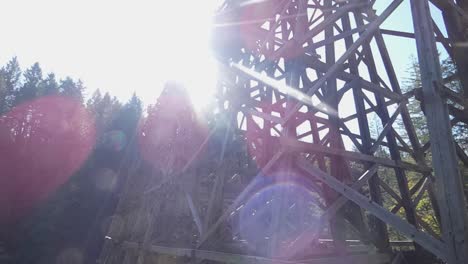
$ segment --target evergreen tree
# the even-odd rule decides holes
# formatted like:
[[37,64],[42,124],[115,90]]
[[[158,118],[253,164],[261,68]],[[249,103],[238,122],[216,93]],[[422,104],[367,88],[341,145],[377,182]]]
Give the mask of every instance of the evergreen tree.
[[97,91],[96,89],[90,99],[89,98],[86,104],[87,108],[92,112],[94,112],[97,110],[97,106],[102,99],[102,97],[101,93],[99,89],[97,89]]
[[8,94],[7,88],[5,75],[3,71],[0,71],[0,114],[1,114],[7,111],[6,106],[7,102],[6,101]]
[[[418,135],[423,144],[429,141],[429,134],[427,128],[426,119],[424,113],[424,107],[421,102],[422,98],[422,94],[421,89],[422,85],[419,64],[415,57],[411,57],[411,63],[408,72],[409,77],[404,82],[402,88],[404,92],[416,91],[416,96],[409,99],[409,102],[407,106],[415,128]],[[454,64],[449,57],[441,61],[441,65],[442,77],[448,81],[444,86],[456,92],[462,92],[460,83],[457,79],[451,77],[456,76],[456,69]],[[459,121],[453,128],[453,135],[455,139],[464,149],[468,149],[468,124]],[[454,104],[449,100],[449,106]],[[404,127],[402,123],[399,123],[400,127]]]
[[21,82],[21,78],[22,72],[19,65],[17,58],[13,57],[7,64],[6,66],[0,69],[0,80],[2,87],[1,86],[0,103],[0,113],[7,112],[13,105],[16,90],[19,89]]
[[41,94],[44,95],[55,95],[59,93],[59,85],[57,81],[56,82],[55,74],[53,73],[49,73],[42,83],[42,89]]
[[4,72],[8,89],[11,91],[18,89],[21,83],[20,80],[22,73],[21,69],[18,62],[17,57],[13,57],[2,70]]
[[[137,145],[134,138],[142,110],[141,100],[134,94],[130,100],[123,107],[117,98],[107,93],[103,95],[98,89],[86,103],[87,110],[94,115],[98,140],[92,153],[85,164],[69,178],[67,182],[49,196],[48,200],[38,205],[35,211],[17,225],[8,229],[18,239],[9,245],[16,249],[15,263],[55,263],[68,248],[79,248],[84,258],[83,263],[94,263],[99,252],[104,235],[102,226],[106,218],[113,213],[124,178],[129,174],[126,170],[131,162],[139,159]],[[80,81],[75,81],[69,76],[58,83],[54,74],[50,73],[43,79],[42,71],[38,63],[33,65],[22,74],[17,61],[14,57],[6,66],[0,69],[0,113],[9,111],[14,104],[26,102],[39,96],[58,95],[73,97],[83,103],[84,84]],[[27,119],[35,114],[34,103],[28,106],[28,112],[15,128],[15,137],[33,137],[36,123]],[[29,161],[25,161],[24,166],[34,166]],[[117,186],[111,187],[115,180]],[[3,235],[3,225],[0,234]],[[46,140],[42,143],[48,144]],[[52,125],[51,130],[55,129]]]
[[[422,93],[421,91],[422,85],[419,64],[416,58],[412,57],[410,66],[408,70],[409,77],[405,81],[402,86],[403,92],[408,92],[415,91],[415,96],[409,99],[407,106],[415,128],[418,137],[423,145],[429,141],[429,134],[425,117]],[[422,220],[437,233],[440,233],[439,227],[428,196],[426,193],[416,207],[416,209]],[[454,92],[462,92],[459,81],[452,76],[456,76],[456,69],[454,64],[449,58],[442,60],[441,65],[442,76],[447,82],[443,85]],[[452,129],[454,139],[465,151],[468,151],[468,128],[466,123],[458,122]],[[419,177],[415,172],[408,171],[407,174],[408,181],[410,186],[414,185]],[[460,171],[468,184],[468,172],[466,168],[460,164]],[[428,164],[430,164],[431,153],[426,156]],[[454,102],[448,100],[449,106],[455,106]],[[399,121],[398,126],[403,130],[403,124]]]
[[[426,142],[429,140],[428,135],[427,129],[426,120],[419,102],[415,97],[411,97],[408,102],[407,107],[409,112],[417,134],[422,142]],[[402,88],[403,92],[418,91],[422,86],[419,64],[416,58],[413,55],[410,59],[410,65],[407,70],[408,76],[403,82]],[[402,128],[402,132],[404,126],[401,120],[398,120],[398,126]],[[403,134],[405,137],[406,135],[404,132]]]
[[135,128],[136,128],[141,116],[142,112],[142,104],[141,100],[137,97],[135,93],[134,93],[131,99],[124,105],[120,111],[119,115],[117,117],[113,122],[112,128],[115,129],[121,130],[126,133],[129,137],[133,136],[135,132]]
[[83,90],[85,89],[80,79],[77,83],[72,78],[68,77],[64,78],[66,79],[60,81],[59,90],[60,94],[74,98],[80,101],[81,102],[83,102]]
[[40,87],[43,81],[42,76],[42,71],[39,64],[35,62],[30,68],[25,71],[24,76],[24,83],[19,89],[16,94],[15,103],[17,105],[23,102],[33,99],[39,95]]

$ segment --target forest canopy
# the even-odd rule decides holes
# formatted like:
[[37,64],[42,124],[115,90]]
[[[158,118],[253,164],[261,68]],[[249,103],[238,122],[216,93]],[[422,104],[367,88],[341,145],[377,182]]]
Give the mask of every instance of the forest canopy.
[[[58,80],[54,73],[44,74],[38,62],[23,71],[20,67],[17,58],[12,58],[0,71],[0,165],[2,172],[0,179],[0,191],[5,199],[0,199],[0,239],[10,242],[6,245],[15,255],[15,263],[55,263],[57,258],[78,257],[86,261],[94,261],[97,257],[121,189],[124,184],[129,168],[140,162],[138,144],[153,145],[158,143],[137,139],[137,128],[143,134],[154,134],[159,121],[145,122],[141,119],[143,108],[141,100],[134,94],[128,102],[122,102],[110,94],[96,90],[89,97],[84,96],[87,91],[82,81],[66,77]],[[187,105],[182,111],[188,113],[187,120],[193,120],[187,94],[181,89],[168,100],[163,94],[158,102],[148,108],[147,116],[161,116],[161,106],[166,102],[178,106]],[[173,130],[181,131],[177,124],[170,126],[170,118],[163,121]],[[140,165],[141,170],[153,170],[147,165]]]

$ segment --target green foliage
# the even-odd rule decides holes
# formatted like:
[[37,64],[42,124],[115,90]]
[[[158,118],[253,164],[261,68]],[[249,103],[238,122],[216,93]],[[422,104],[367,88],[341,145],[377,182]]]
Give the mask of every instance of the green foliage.
[[55,74],[51,73],[50,72],[44,80],[41,88],[42,88],[41,94],[46,95],[44,96],[51,95],[55,95],[59,94],[59,86],[57,80],[56,82]]
[[[424,144],[429,141],[429,135],[426,120],[420,100],[420,98],[411,97],[407,105],[408,109],[413,122],[416,133],[422,144]],[[416,205],[416,211],[421,220],[424,222],[423,229],[430,228],[435,234],[440,235],[440,227],[434,211],[428,191],[422,195],[421,201]],[[403,92],[410,92],[416,89],[420,89],[422,85],[419,65],[416,58],[412,57],[408,72],[409,77],[405,80],[402,86]],[[454,63],[448,58],[441,61],[442,77],[449,81],[444,85],[448,88],[456,92],[462,91],[459,81],[455,78],[451,78],[456,75],[456,69]],[[453,127],[453,135],[455,140],[466,150],[468,146],[467,142],[468,130],[466,124],[459,123]],[[407,171],[406,174],[408,181],[409,188],[413,187],[423,176],[415,172]],[[466,167],[460,166],[462,173],[467,180],[468,175]],[[425,156],[428,164],[431,164],[431,153]],[[399,122],[397,129],[403,131],[404,129],[402,122]],[[411,162],[410,157],[403,157],[406,161]],[[454,103],[449,100],[449,104]]]
[[35,98],[39,95],[39,91],[41,90],[40,86],[42,85],[42,70],[37,62],[25,71],[23,75],[24,79],[24,83],[17,91],[15,95],[15,104],[17,105],[23,102],[28,101]]
[[0,113],[3,113],[9,110],[13,105],[14,100],[15,96],[15,91],[20,87],[21,83],[20,79],[22,75],[22,72],[16,57],[14,57],[8,62],[6,66],[2,67],[0,70]]
[[[100,247],[106,231],[103,224],[113,212],[117,202],[118,194],[127,176],[127,168],[138,159],[137,142],[134,138],[142,111],[142,103],[135,93],[124,105],[115,97],[107,93],[103,95],[97,89],[84,105],[84,94],[85,86],[81,80],[76,81],[69,77],[58,81],[54,73],[49,73],[44,77],[40,66],[37,62],[23,72],[20,68],[17,59],[13,59],[0,69],[0,114],[9,112],[16,105],[31,102],[42,96],[66,96],[82,103],[93,117],[97,135],[94,150],[89,156],[87,161],[72,175],[70,179],[38,206],[30,215],[19,222],[10,226],[0,226],[0,234],[13,238],[8,240],[8,246],[16,251],[15,263],[56,263],[61,254],[71,248],[79,249],[83,256],[86,263],[94,263],[100,251]],[[111,182],[98,182],[99,177],[109,177]],[[23,124],[18,127],[20,130],[29,124]]]
[[71,78],[70,77],[66,77],[65,79],[60,81],[59,89],[59,93],[62,95],[68,96],[79,99],[82,103],[83,99],[83,92],[85,88],[81,80],[79,80],[76,82]]

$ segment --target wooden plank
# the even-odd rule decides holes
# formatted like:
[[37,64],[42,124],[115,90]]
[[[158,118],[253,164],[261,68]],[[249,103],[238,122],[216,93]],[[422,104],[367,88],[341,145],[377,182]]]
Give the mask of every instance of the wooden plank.
[[[306,230],[294,240],[294,241],[291,245],[294,250],[292,252],[288,252],[290,256],[307,249],[305,248],[312,242],[317,239],[326,221],[334,217],[339,210],[348,202],[348,198],[344,196],[339,196],[333,203],[329,204],[327,208],[322,214],[318,220],[316,224]],[[366,171],[360,176],[358,180],[351,185],[351,188],[357,191],[365,185],[371,177],[375,176],[378,169],[378,165],[374,165]]]
[[[375,35],[375,40],[385,68],[388,77],[390,82],[391,87],[395,93],[401,94],[401,88],[392,63],[382,35],[380,31],[377,31]],[[421,146],[419,141],[407,107],[405,104],[401,111],[402,120],[409,139],[412,147],[414,151],[414,156],[417,161],[422,164],[425,161],[423,153],[420,150]]]
[[[391,134],[388,133],[392,127],[393,124],[403,108],[403,103],[400,103],[392,117],[389,117],[388,108],[384,106],[385,102],[384,98],[378,94],[375,94],[376,108],[376,112],[380,119],[384,128],[378,138],[376,143],[371,147],[371,153],[376,150],[378,146],[377,142],[382,142],[383,138],[386,137],[390,154],[390,156],[394,161],[401,162],[401,157],[395,137]],[[406,174],[404,170],[400,168],[396,168],[394,169],[399,191],[401,196],[401,200],[405,210],[405,215],[408,222],[417,227],[417,223],[415,215],[415,210],[411,202]],[[375,64],[373,53],[369,43],[365,43],[363,46],[363,51],[366,55],[367,66],[371,80],[371,82],[378,84],[381,79],[377,72],[377,68]],[[357,21],[357,25],[363,22]],[[420,250],[416,245],[416,251]],[[395,193],[390,193],[391,195]],[[397,195],[393,197],[398,197]]]
[[[354,54],[357,49],[365,42],[369,40],[377,29],[394,10],[400,5],[403,0],[394,0],[382,13],[381,15],[367,26],[367,30],[349,47],[347,49],[344,53],[326,72],[307,92],[309,96],[313,95],[326,81],[337,73],[342,67],[345,62],[350,56]],[[296,112],[300,109],[301,105],[299,102],[285,117],[283,122],[288,122],[289,119],[293,117],[295,112]]]
[[[255,183],[255,177],[246,187],[230,206],[223,213],[213,225],[206,231],[205,235],[201,237],[199,242],[196,248],[199,248],[206,242],[208,238],[216,232],[218,227],[226,220],[233,211],[237,209],[237,208],[244,200],[256,186]],[[263,169],[265,171],[269,170],[280,157],[284,153],[281,151],[277,152],[265,166]]]
[[389,159],[376,157],[369,155],[364,154],[357,152],[349,151],[322,146],[316,144],[301,142],[294,140],[286,138],[280,138],[280,142],[284,147],[289,148],[294,151],[299,151],[307,153],[311,153],[318,152],[322,153],[326,155],[338,155],[342,156],[347,159],[362,162],[369,162],[379,164],[383,166],[394,168],[401,168],[418,172],[424,173],[431,172],[431,168],[420,166],[422,165],[413,164],[402,161],[397,162]]
[[[401,37],[414,39],[415,38],[415,34],[414,33],[398,31],[395,30],[381,29],[380,30],[382,34],[396,36]],[[435,39],[439,42],[445,42],[449,41],[449,39],[439,36]]]
[[[428,177],[422,177],[422,178],[418,180],[418,181],[410,190],[410,194],[411,196],[418,192],[423,185],[426,184],[427,178]],[[401,202],[399,202],[392,208],[391,212],[395,214],[399,211],[402,206],[403,206]]]
[[434,33],[428,0],[410,0],[411,5],[421,76],[425,110],[431,144],[432,162],[435,174],[436,196],[438,200],[444,240],[448,249],[446,261],[450,264],[457,264],[468,263],[468,234],[466,204],[459,170],[457,162],[455,146],[452,137],[448,109],[444,99],[441,95],[442,76],[440,66],[439,58],[434,37]]
[[447,248],[442,242],[418,230],[412,225],[398,217],[398,216],[391,213],[365,196],[331,176],[315,168],[307,161],[302,158],[298,158],[297,164],[303,169],[307,171],[310,175],[326,184],[332,188],[371,213],[383,221],[397,229],[398,231],[412,239],[417,243],[443,260],[447,260]]
[[379,183],[382,188],[393,198],[398,202],[401,203],[402,201],[401,197],[384,181],[381,180]]
[[[335,214],[335,217],[328,218],[330,230],[330,233],[334,241],[334,246],[337,254],[344,254],[346,251],[346,246],[345,242],[346,238],[346,230],[344,218],[342,213],[339,212]],[[328,118],[330,121],[328,136],[329,136],[330,147],[344,149],[341,136],[339,130],[340,124],[340,120],[337,113],[329,113]],[[343,180],[350,180],[351,178],[350,172],[345,160],[340,155],[332,155],[330,158],[330,172],[333,176]],[[326,83],[323,92],[325,105],[329,108],[338,110],[339,100],[337,96],[337,82],[336,78],[330,78]],[[325,59],[327,65],[335,65],[336,63],[335,42],[329,42],[325,47]],[[327,186],[323,186],[323,195],[328,206],[339,195]],[[324,1],[324,7],[329,10],[324,10],[324,17],[327,18],[334,15],[329,8],[334,4],[330,1]],[[328,27],[324,29],[324,36],[325,40],[334,38],[334,27]],[[321,233],[318,229],[316,233]],[[321,76],[320,79],[325,77]]]
[[388,132],[392,129],[392,126],[396,119],[400,113],[402,107],[401,103],[387,122],[381,132],[377,139],[373,144],[373,145],[370,150],[371,153],[373,153],[377,150],[381,143],[383,139],[387,136]]
[[204,231],[202,222],[198,209],[195,205],[192,197],[188,192],[184,191],[184,194],[190,209],[192,216],[197,227],[198,233],[199,231],[200,236],[203,235]]
[[[384,264],[390,260],[388,254],[352,254],[341,257],[331,256],[324,256],[298,261],[292,261],[277,259],[273,259],[257,256],[234,254],[222,252],[185,248],[165,247],[167,246],[150,245],[145,248],[147,251],[155,253],[181,257],[185,257],[200,260],[205,259],[224,263],[239,264],[251,263],[254,264],[269,264],[273,263],[284,264],[336,264],[345,261],[353,263],[361,263]],[[124,241],[121,246],[128,250],[133,250],[138,249],[140,245],[134,242]]]
[[359,33],[364,31],[367,27],[368,26],[363,26],[348,30],[343,33],[332,36],[334,37],[329,38],[325,38],[324,40],[316,42],[311,45],[306,47],[306,51],[311,50],[315,53],[315,49],[319,48],[323,46],[336,41],[350,36],[356,33]]
[[[341,80],[348,82],[349,81],[356,80],[360,83],[360,87],[371,92],[380,94],[384,96],[397,102],[407,100],[405,96],[401,95],[401,93],[397,93],[386,89],[378,85],[363,79],[359,76],[357,74],[351,73],[342,70],[336,72],[336,77]],[[327,71],[327,65],[323,62],[315,58],[308,58],[308,60],[301,61],[307,66],[318,71]]]
[[[388,230],[386,224],[373,215],[368,215],[368,224],[374,237],[378,241],[377,248],[382,251],[386,251],[390,250]],[[366,155],[372,155],[371,149],[372,145],[372,138],[370,133],[368,116],[364,114],[360,114],[358,117],[359,132],[362,137],[363,150],[359,150]],[[379,205],[383,205],[383,198],[379,183],[380,181],[379,177],[374,177],[369,180],[369,195],[371,200]],[[357,113],[365,113],[365,96],[363,91],[359,89],[354,89],[353,92],[354,101]],[[362,43],[361,58],[366,57],[365,64],[371,58],[368,49],[368,42]],[[350,60],[350,71],[359,76],[359,62],[356,63]],[[356,25],[363,25],[364,23],[362,14],[355,14],[354,15]],[[371,83],[380,87],[379,82],[375,82],[375,79],[370,70],[369,75],[371,78]],[[366,167],[368,167],[373,163],[367,162],[362,164]],[[383,88],[379,91],[389,91]],[[378,92],[375,96],[380,95]],[[347,45],[349,47],[348,42]]]
[[453,2],[453,0],[431,0],[437,7],[443,11],[444,9],[448,8],[452,8],[462,17],[467,21],[468,21],[468,13],[463,10],[458,4]]

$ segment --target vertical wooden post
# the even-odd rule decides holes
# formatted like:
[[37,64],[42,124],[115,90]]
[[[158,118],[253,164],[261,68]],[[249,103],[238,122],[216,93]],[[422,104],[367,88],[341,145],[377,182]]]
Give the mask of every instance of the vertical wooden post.
[[411,6],[420,68],[425,109],[431,144],[432,161],[436,180],[436,192],[438,201],[440,205],[443,239],[447,247],[448,264],[455,264],[468,263],[468,253],[466,237],[466,205],[463,193],[463,188],[458,167],[455,149],[450,127],[450,122],[447,105],[441,94],[442,77],[429,8],[428,0],[411,0]]
[[[330,230],[333,238],[335,249],[337,254],[344,255],[346,248],[346,228],[343,216],[343,210],[340,210],[330,221]],[[339,101],[336,96],[337,90],[337,78],[329,78],[324,86],[325,90],[323,93],[329,106],[330,107],[338,112],[338,107]],[[329,131],[330,143],[330,147],[337,148],[343,148],[341,136],[339,130],[339,116],[334,114],[329,115],[330,124]],[[343,181],[346,177],[350,177],[347,172],[347,168],[344,160],[338,156],[332,156],[330,160],[330,171],[332,176]],[[325,45],[325,54],[327,67],[330,67],[336,63],[335,42],[331,42]],[[327,203],[334,201],[338,195],[331,189],[327,187],[324,192],[326,196]],[[332,1],[324,1],[324,7],[328,9],[323,11],[325,19],[326,18],[332,15]],[[333,24],[324,29],[325,39],[333,38],[334,34],[334,29]]]
[[[406,217],[407,221],[416,227],[417,227],[416,214],[409,190],[407,178],[405,171],[400,168],[395,168],[394,170]],[[366,63],[371,81],[377,85],[379,85],[379,77],[371,47],[369,43],[364,43],[362,52],[365,54],[367,62]],[[380,117],[383,128],[390,120],[390,116],[387,108],[385,105],[385,99],[379,94],[375,93],[375,99],[377,108],[375,113]],[[397,141],[392,133],[387,133],[386,137],[391,158],[396,161],[401,161],[400,151],[397,148]],[[356,14],[356,25],[361,26],[365,24],[361,14]],[[415,244],[416,250],[417,252],[421,249]],[[380,34],[378,31],[376,35]]]
[[[441,6],[438,8],[442,8],[442,14],[444,19],[445,27],[447,31],[449,39],[452,41],[452,50],[453,56],[452,58],[457,68],[458,72],[462,73],[458,75],[461,84],[463,89],[465,98],[468,98],[468,75],[464,73],[468,72],[468,63],[467,65],[468,58],[467,47],[459,44],[467,41],[467,36],[465,32],[466,27],[468,23],[463,17],[459,15],[457,11],[453,8],[449,6],[444,8]],[[457,5],[466,12],[468,11],[468,6],[467,1],[457,1]]]
[[[365,113],[365,106],[363,96],[363,92],[361,88],[356,85],[352,87],[353,93],[353,97],[358,115],[357,119],[360,133],[362,137],[362,145],[364,153],[372,155],[370,151],[372,145],[368,119]],[[371,230],[372,239],[376,244],[377,248],[381,251],[389,251],[389,240],[387,228],[385,223],[374,216],[370,215],[369,218],[369,227]],[[382,196],[380,188],[378,175],[377,175],[369,180],[370,195],[372,200],[381,205],[382,203]],[[350,56],[349,60],[350,69],[350,73],[359,76],[359,70],[358,63],[355,56]],[[351,24],[349,14],[342,17],[343,30],[351,30]],[[349,36],[345,38],[346,49],[349,49],[353,44],[353,37]],[[367,168],[371,167],[371,163],[365,165]],[[358,15],[355,11],[354,16]]]

